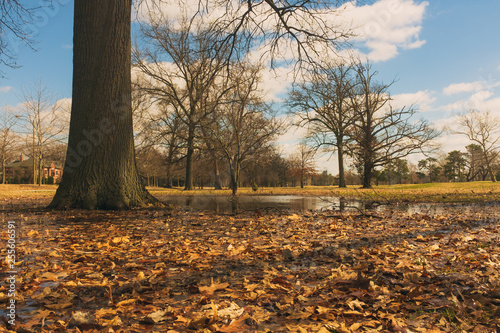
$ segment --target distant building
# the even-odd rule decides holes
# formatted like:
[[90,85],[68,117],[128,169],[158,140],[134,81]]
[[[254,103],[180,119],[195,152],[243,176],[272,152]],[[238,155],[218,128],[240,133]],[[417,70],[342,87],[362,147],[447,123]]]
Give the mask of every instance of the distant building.
[[[5,169],[6,177],[6,181],[9,183],[26,183],[28,184],[33,183],[33,159],[24,159],[24,155],[21,155],[20,159],[11,163],[6,165]],[[54,162],[48,161],[43,161],[43,170],[42,174],[43,180],[42,182],[46,184],[49,183],[58,184],[62,177],[62,166]]]

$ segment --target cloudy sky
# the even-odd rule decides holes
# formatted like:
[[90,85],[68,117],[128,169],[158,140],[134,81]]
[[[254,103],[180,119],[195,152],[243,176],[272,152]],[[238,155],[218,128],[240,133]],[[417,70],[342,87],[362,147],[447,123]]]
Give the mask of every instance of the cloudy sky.
[[[445,125],[453,126],[453,116],[470,109],[489,110],[500,118],[500,44],[498,40],[500,1],[435,0],[429,1],[395,0],[372,0],[369,5],[350,4],[345,9],[340,19],[354,27],[357,36],[352,42],[355,52],[368,57],[379,74],[378,78],[385,82],[396,81],[390,89],[396,104],[401,106],[415,104],[420,110],[419,116],[425,118],[439,128]],[[23,67],[15,69],[2,68],[6,78],[0,78],[0,108],[18,105],[22,87],[36,80],[43,80],[60,99],[71,97],[72,57],[72,30],[73,8],[72,1],[64,0],[65,6],[59,6],[50,12],[42,13],[43,19],[36,28],[38,35],[37,52],[23,45],[17,46],[18,65]],[[265,78],[270,98],[278,99],[283,97],[289,80],[283,76],[277,79],[273,77],[274,73],[266,73]],[[463,150],[468,143],[464,138],[452,135],[444,135],[441,139],[444,153],[457,148]],[[279,140],[287,151],[291,151],[301,132],[291,130]],[[335,158],[327,162],[324,157],[319,166],[335,173]],[[286,73],[278,69],[275,73]]]

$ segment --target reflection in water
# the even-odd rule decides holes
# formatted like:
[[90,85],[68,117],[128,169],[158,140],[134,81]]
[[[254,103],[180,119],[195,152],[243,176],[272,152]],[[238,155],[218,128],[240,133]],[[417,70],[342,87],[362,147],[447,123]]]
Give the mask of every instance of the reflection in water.
[[344,211],[345,210],[353,210],[364,209],[364,203],[356,200],[348,199],[341,197],[321,197],[299,196],[286,196],[240,196],[236,197],[228,196],[167,196],[160,198],[164,203],[177,206],[181,208],[198,211],[213,211],[217,213],[258,210],[270,210],[274,209],[279,210],[308,211],[329,210],[331,209]]
[[185,209],[196,211],[212,211],[218,213],[232,213],[244,211],[263,210],[275,210],[282,211],[286,210],[297,211],[314,211],[331,210],[344,211],[375,210],[377,211],[389,208],[395,210],[411,213],[436,214],[443,214],[451,206],[458,207],[466,212],[478,205],[464,204],[454,204],[448,205],[429,203],[410,203],[386,205],[382,205],[379,203],[361,201],[342,197],[323,197],[277,195],[279,196],[239,196],[235,197],[229,196],[166,196],[158,198],[167,204],[173,205]]

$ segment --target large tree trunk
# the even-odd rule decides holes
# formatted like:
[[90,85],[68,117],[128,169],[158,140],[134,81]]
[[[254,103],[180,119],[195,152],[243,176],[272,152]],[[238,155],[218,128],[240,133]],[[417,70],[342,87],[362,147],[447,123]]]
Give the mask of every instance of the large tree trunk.
[[373,170],[373,164],[369,161],[365,161],[363,166],[362,185],[363,188],[370,188],[372,187],[371,183]]
[[5,184],[6,182],[6,173],[5,175],[6,171],[5,168],[6,164],[5,162],[5,158],[6,157],[2,156],[2,184]]
[[130,39],[131,17],[131,0],[75,0],[74,31],[73,84],[71,117],[68,147],[64,171],[61,183],[49,208],[122,209],[138,206],[156,201],[141,185],[136,166],[133,137],[131,99],[131,43]]
[[193,190],[193,163],[192,159],[194,151],[194,149],[188,147],[186,157],[186,164],[185,179],[185,183],[184,190]]
[[216,155],[215,153],[213,157],[214,159],[214,189],[217,190],[221,190],[222,188],[221,182],[220,180],[219,165],[218,160]]
[[239,164],[235,157],[235,161],[230,161],[230,180],[231,184],[230,184],[232,192],[232,194],[234,197],[237,193],[239,178]]
[[185,185],[184,190],[193,190],[193,157],[194,151],[195,129],[194,125],[191,120],[188,131],[187,148],[186,160],[185,181]]
[[35,147],[35,134],[33,133],[33,168],[33,184],[36,185],[37,183],[37,172],[36,159],[35,154],[36,156]]
[[339,177],[339,188],[345,188],[346,186],[345,178],[344,165],[344,156],[343,145],[341,142],[338,146],[338,157]]
[[169,163],[169,165],[167,165],[166,179],[167,179],[166,186],[168,188],[173,188],[173,178],[172,171],[172,167]]
[[40,148],[38,160],[38,169],[40,170],[39,173],[39,184],[37,185],[41,186],[42,185],[42,181],[45,175],[44,173],[43,162],[42,151],[42,147],[40,144]]

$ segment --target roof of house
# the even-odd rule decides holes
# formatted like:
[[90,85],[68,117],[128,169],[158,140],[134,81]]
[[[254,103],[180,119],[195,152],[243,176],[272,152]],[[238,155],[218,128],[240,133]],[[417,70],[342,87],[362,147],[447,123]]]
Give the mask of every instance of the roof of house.
[[[7,168],[20,168],[18,167],[25,168],[32,168],[33,166],[33,159],[32,158],[22,161],[15,161],[5,166]],[[45,161],[44,159],[43,163],[43,167],[46,168],[50,168],[53,162],[55,168],[60,169],[61,169],[61,167],[58,163],[51,161]]]

